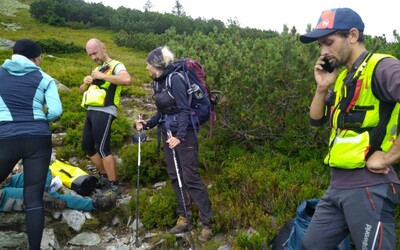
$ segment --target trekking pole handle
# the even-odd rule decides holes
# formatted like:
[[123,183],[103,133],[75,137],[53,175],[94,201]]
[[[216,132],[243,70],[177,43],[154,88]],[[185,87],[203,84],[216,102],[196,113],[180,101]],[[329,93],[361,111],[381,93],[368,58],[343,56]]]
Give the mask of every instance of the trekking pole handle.
[[[141,121],[142,120],[142,114],[139,114],[138,116],[138,120]],[[143,129],[143,126],[142,127],[139,131],[139,134],[140,136]],[[143,125],[144,125],[143,122],[141,122],[142,124]]]
[[[135,126],[137,131],[138,131],[140,135],[141,133],[144,129],[144,127],[146,123],[143,119],[142,116],[142,114],[139,114],[137,119],[136,122],[136,126]],[[138,130],[138,124],[142,125],[141,126],[140,130],[139,128]]]

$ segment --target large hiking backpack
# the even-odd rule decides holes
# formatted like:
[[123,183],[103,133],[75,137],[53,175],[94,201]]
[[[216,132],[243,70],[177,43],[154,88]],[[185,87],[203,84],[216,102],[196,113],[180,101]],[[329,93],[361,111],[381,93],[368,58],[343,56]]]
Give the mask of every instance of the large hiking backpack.
[[[197,124],[204,124],[207,120],[211,123],[215,121],[216,117],[214,109],[214,104],[210,98],[210,90],[205,81],[205,74],[204,69],[200,62],[194,59],[190,58],[183,58],[173,63],[174,71],[187,83],[188,102],[192,109],[192,117]],[[167,88],[170,88],[171,80],[170,80],[174,73],[169,75],[167,79],[166,84]]]
[[[213,123],[216,119],[216,114],[214,108],[218,101],[218,98],[211,98],[211,91],[205,81],[205,73],[203,67],[199,61],[191,58],[183,58],[174,62],[172,66],[174,71],[167,77],[165,85],[168,92],[171,87],[171,76],[178,75],[186,83],[188,98],[188,102],[191,108],[191,120],[193,127],[198,127],[208,121],[209,121],[209,134],[212,138],[212,131]],[[153,85],[155,93],[158,91],[158,84]],[[221,95],[219,91],[214,91],[217,93],[212,96]]]

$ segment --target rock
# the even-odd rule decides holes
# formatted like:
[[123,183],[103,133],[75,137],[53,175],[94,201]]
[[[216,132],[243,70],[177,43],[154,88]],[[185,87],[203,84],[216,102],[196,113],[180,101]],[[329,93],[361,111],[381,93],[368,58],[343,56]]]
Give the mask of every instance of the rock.
[[137,222],[137,219],[134,219],[133,223],[130,225],[129,224],[129,228],[130,228],[135,231],[137,230],[136,225],[137,223],[138,225],[138,227],[139,229],[143,227],[143,225],[140,221],[139,219]]
[[28,245],[27,235],[26,234],[22,232],[8,231],[0,231],[0,249],[26,249]]
[[71,90],[71,89],[60,82],[56,79],[55,80],[58,90],[62,90],[70,92]]
[[50,228],[49,229],[45,228],[43,234],[43,236],[41,244],[41,249],[44,250],[59,250],[60,248],[59,242],[58,242],[54,233],[54,229]]
[[79,232],[84,224],[86,219],[85,215],[81,212],[76,210],[66,209],[62,212],[63,219],[68,225],[76,231]]
[[0,12],[2,15],[9,16],[15,16],[19,11],[19,9],[29,9],[30,7],[30,5],[22,3],[18,1],[12,0],[1,0],[0,3]]
[[95,233],[85,232],[84,232],[77,235],[69,241],[68,240],[68,244],[74,245],[77,246],[95,246],[101,243],[101,239],[99,235]]
[[[12,49],[15,43],[16,42],[7,39],[1,38],[0,39],[0,49]],[[1,24],[5,25],[4,23]]]
[[0,222],[1,220],[0,226],[0,230],[4,231],[5,230],[11,230],[20,231],[25,230],[24,222],[25,218],[25,213],[21,212],[14,212],[12,213],[0,213]]

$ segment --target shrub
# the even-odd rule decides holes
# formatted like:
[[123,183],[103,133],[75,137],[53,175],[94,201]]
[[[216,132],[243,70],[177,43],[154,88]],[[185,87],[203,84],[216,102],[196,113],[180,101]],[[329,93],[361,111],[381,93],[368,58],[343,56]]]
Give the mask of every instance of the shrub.
[[81,124],[74,129],[72,129],[68,128],[66,131],[66,135],[63,139],[62,147],[60,147],[57,151],[57,155],[56,155],[58,159],[68,159],[72,157],[77,157],[84,158],[85,156],[85,151],[84,153],[81,146],[82,136],[83,124]]
[[85,113],[81,112],[77,112],[65,111],[60,118],[58,130],[61,131],[66,131],[68,128],[73,129],[78,128],[78,127],[82,122],[85,118]]
[[266,246],[266,236],[265,232],[259,232],[252,230],[249,229],[247,232],[243,232],[239,233],[236,239],[236,244],[239,250],[240,249],[254,250],[261,249],[267,249]]
[[[155,191],[147,189],[141,189],[139,194],[140,198],[139,205],[140,214],[142,218],[141,221],[146,228],[150,229],[157,228],[159,229],[172,226],[176,221],[175,211],[177,206],[177,201],[174,194],[171,186],[167,185],[166,187]],[[136,193],[132,195],[131,205],[132,209],[136,207]]]
[[140,33],[132,32],[128,35],[125,31],[120,31],[119,33],[115,35],[113,39],[117,45],[122,46],[130,47],[136,50],[143,51],[150,51],[157,47],[162,45],[166,43],[165,35],[160,35],[152,33]]
[[37,42],[41,47],[43,52],[49,54],[53,53],[55,54],[59,54],[80,53],[85,53],[85,48],[76,45],[75,46],[73,42],[65,42],[58,40],[54,38],[50,38],[46,39],[42,39],[37,41]]
[[[162,153],[158,154],[155,152],[156,146],[156,141],[150,141],[148,142],[141,143],[141,157],[140,174],[139,178],[140,184],[144,186],[153,183],[167,180],[168,177]],[[119,166],[118,170],[118,174],[122,179],[127,180],[134,186],[136,186],[138,171],[137,173],[138,159],[138,145],[139,144],[135,143],[122,148],[120,154],[122,162]]]

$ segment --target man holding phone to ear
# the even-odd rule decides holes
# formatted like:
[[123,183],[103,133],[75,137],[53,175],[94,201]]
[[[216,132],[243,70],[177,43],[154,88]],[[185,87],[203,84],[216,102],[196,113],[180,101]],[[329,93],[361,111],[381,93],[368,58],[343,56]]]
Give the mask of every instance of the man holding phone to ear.
[[[315,94],[310,107],[310,122],[312,126],[321,126],[329,122],[331,129],[328,153],[324,160],[325,164],[331,168],[331,181],[328,189],[320,200],[303,240],[301,249],[333,249],[350,233],[356,249],[396,249],[396,235],[394,215],[394,208],[400,198],[400,181],[393,167],[400,158],[400,141],[397,130],[400,107],[400,62],[392,56],[370,52],[364,46],[364,24],[360,16],[350,8],[337,8],[323,11],[314,30],[299,37],[302,43],[317,42],[321,49],[321,54],[314,67],[314,74],[317,85]],[[328,73],[327,65],[332,65],[333,71]],[[343,71],[339,73],[337,67],[345,66]]]

